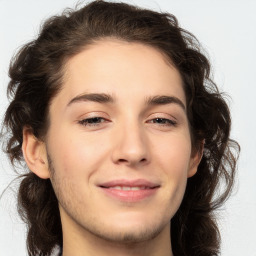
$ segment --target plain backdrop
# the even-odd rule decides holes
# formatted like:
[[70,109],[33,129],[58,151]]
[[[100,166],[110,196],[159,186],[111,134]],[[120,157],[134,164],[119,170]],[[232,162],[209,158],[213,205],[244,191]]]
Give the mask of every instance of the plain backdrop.
[[[130,1],[126,2],[160,11],[167,11],[177,16],[181,26],[195,34],[208,53],[213,66],[213,74],[220,89],[230,95],[229,103],[231,110],[233,122],[232,131],[232,137],[240,142],[241,150],[236,186],[232,197],[218,213],[218,218],[222,236],[222,256],[256,256],[256,170],[255,166],[256,150],[256,141],[255,137],[256,129],[256,84],[255,80],[256,74],[256,67],[255,63],[256,57],[256,1],[250,0],[164,0],[154,1],[150,0]],[[8,67],[10,59],[20,46],[37,36],[41,22],[50,16],[59,13],[66,7],[74,7],[77,2],[73,0],[0,0],[0,120],[1,122],[8,102],[6,95],[6,89],[8,81]],[[25,247],[25,226],[16,214],[16,196],[9,188],[0,201],[0,256],[23,256],[27,255]],[[0,151],[0,194],[11,180],[15,178],[15,174],[5,155]]]

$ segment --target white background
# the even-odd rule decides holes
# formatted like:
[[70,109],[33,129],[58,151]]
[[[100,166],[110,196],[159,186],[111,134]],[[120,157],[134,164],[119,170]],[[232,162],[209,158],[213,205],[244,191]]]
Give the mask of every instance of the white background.
[[[256,114],[256,83],[255,79],[256,69],[255,63],[256,59],[256,1],[251,0],[164,0],[154,1],[150,0],[132,1],[125,1],[156,10],[168,11],[177,17],[181,26],[195,34],[209,54],[213,67],[215,79],[220,88],[231,96],[230,104],[233,120],[232,137],[239,141],[242,149],[240,160],[236,186],[232,197],[218,215],[223,239],[221,256],[256,256],[256,170],[255,166],[256,150]],[[0,121],[2,121],[4,111],[8,103],[6,95],[6,88],[8,81],[8,65],[11,57],[18,47],[32,39],[37,35],[39,26],[44,19],[61,11],[66,7],[75,7],[76,0],[0,0]],[[0,201],[0,256],[27,256],[25,248],[25,227],[17,216],[15,208],[15,195],[9,189]],[[5,155],[0,151],[0,194],[15,175]]]

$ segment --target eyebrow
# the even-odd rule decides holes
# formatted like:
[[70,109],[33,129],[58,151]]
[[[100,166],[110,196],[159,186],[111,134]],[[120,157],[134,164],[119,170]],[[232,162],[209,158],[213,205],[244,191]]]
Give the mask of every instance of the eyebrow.
[[[74,103],[92,101],[90,102],[105,103],[114,103],[115,101],[114,97],[109,94],[101,93],[89,93],[87,94],[82,94],[77,96],[72,99],[71,99],[67,105],[68,106],[72,105]],[[183,102],[178,98],[174,96],[158,95],[157,96],[147,97],[146,100],[146,105],[152,106],[157,105],[165,105],[169,104],[174,103],[178,105],[184,110],[186,110],[186,108]]]
[[174,96],[170,96],[160,95],[158,96],[148,97],[146,100],[147,105],[164,105],[174,103],[178,105],[184,110],[186,110],[185,104],[178,98]]
[[114,99],[111,95],[102,93],[88,93],[90,94],[85,94],[79,95],[73,98],[67,105],[68,106],[69,106],[74,103],[80,102],[84,102],[89,101],[100,103],[114,103]]

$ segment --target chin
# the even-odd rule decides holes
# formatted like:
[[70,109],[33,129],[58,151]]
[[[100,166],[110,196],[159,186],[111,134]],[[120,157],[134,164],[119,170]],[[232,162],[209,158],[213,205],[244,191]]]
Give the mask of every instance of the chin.
[[125,214],[120,217],[114,215],[106,221],[106,219],[100,224],[99,222],[95,223],[90,222],[90,225],[84,226],[90,233],[106,241],[110,241],[116,243],[124,244],[125,243],[130,244],[139,243],[151,240],[158,236],[161,233],[165,231],[170,232],[170,223],[169,219],[164,220],[159,218],[144,218],[140,215],[132,214],[129,215]]
[[163,228],[161,227],[151,228],[153,227],[146,228],[144,227],[143,229],[137,228],[138,229],[128,230],[123,229],[121,230],[112,230],[108,232],[107,230],[102,230],[100,233],[96,232],[93,234],[104,240],[116,243],[127,244],[141,243],[147,241],[154,239],[156,237],[162,232]]

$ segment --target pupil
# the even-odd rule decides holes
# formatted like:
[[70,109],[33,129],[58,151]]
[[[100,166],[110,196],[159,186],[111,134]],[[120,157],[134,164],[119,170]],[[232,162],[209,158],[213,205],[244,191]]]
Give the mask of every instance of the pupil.
[[158,118],[157,117],[156,122],[160,123],[164,121],[163,120],[162,118]]
[[90,123],[96,123],[100,122],[100,118],[94,117],[96,118],[92,118],[87,121]]

